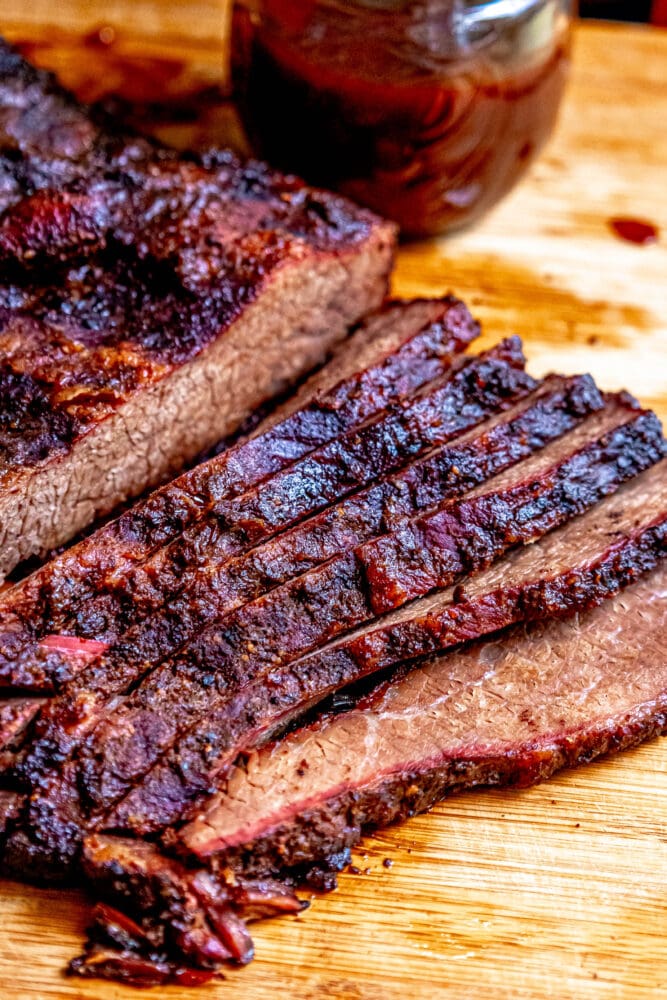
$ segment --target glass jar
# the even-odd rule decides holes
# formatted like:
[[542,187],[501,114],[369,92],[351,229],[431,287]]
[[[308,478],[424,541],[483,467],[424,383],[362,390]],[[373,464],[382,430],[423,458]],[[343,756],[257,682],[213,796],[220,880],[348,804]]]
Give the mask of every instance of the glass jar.
[[235,0],[232,39],[232,75],[241,118],[255,151],[277,167],[300,174],[313,184],[335,188],[397,221],[406,235],[436,234],[464,226],[484,213],[512,188],[552,132],[567,72],[571,0],[331,0]]

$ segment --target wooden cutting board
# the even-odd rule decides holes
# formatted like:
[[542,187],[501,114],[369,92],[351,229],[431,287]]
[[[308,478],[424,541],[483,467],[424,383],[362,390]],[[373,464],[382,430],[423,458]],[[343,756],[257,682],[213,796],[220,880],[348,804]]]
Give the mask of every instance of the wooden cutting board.
[[[355,862],[364,874],[344,874],[338,892],[318,900],[303,916],[256,925],[257,961],[198,995],[249,1000],[402,1000],[406,997],[585,1000],[659,997],[667,984],[667,745],[657,742],[611,761],[582,768],[529,791],[472,793],[453,798],[430,813],[366,841]],[[573,77],[557,135],[522,187],[474,231],[453,238],[408,246],[399,255],[393,290],[403,295],[455,292],[465,298],[485,324],[487,343],[513,331],[523,335],[533,372],[590,370],[606,388],[629,387],[667,419],[667,31],[587,25],[577,30]],[[104,5],[111,31],[98,32],[101,6],[74,0],[16,2],[0,15],[0,27],[90,98],[115,90],[153,105],[135,109],[139,117],[157,122],[167,139],[204,142],[230,125],[220,101],[222,12],[215,0],[186,4],[124,1]],[[82,942],[87,910],[78,895],[0,883],[0,997],[21,1000],[136,997],[136,992],[116,985],[63,979],[60,971]],[[621,215],[638,216],[662,226],[662,240],[646,248],[622,242],[609,230],[608,219]],[[169,999],[195,996],[192,991],[170,988],[154,992]],[[44,27],[57,16],[63,30]]]

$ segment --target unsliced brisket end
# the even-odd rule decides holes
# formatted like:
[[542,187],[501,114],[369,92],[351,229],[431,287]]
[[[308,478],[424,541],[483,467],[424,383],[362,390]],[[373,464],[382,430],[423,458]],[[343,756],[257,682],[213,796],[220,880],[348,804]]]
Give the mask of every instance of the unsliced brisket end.
[[[293,240],[271,233],[249,238],[231,254],[227,270],[202,302],[178,291],[155,295],[161,279],[91,267],[84,275],[70,273],[57,291],[55,306],[0,310],[0,341],[4,356],[0,371],[0,457],[2,461],[2,525],[0,573],[6,573],[31,554],[42,554],[63,542],[119,502],[156,483],[233,430],[254,409],[323,359],[328,350],[362,314],[378,305],[384,293],[391,254],[391,237],[375,223],[364,240],[328,253],[312,250],[304,239]],[[174,343],[187,348],[184,359],[173,359],[156,343],[166,328]],[[97,316],[112,315],[109,328],[101,327]],[[78,295],[76,318],[66,316]],[[81,348],[92,340],[100,346]]]
[[[351,711],[287,738],[282,743],[251,755],[230,779],[226,794],[184,831],[186,847],[205,857],[216,852],[220,864],[269,870],[323,857],[357,842],[365,828],[387,824],[428,808],[452,790],[486,784],[528,785],[550,776],[556,769],[588,761],[601,754],[623,749],[665,731],[667,724],[667,658],[661,636],[667,623],[667,567],[663,558],[659,568],[612,601],[583,616],[562,622],[542,622],[428,661],[403,678],[382,686]],[[600,563],[574,578],[577,588],[595,583],[595,572],[607,573]],[[665,518],[657,540],[649,544],[653,559],[665,553]]]
[[[385,294],[395,238],[395,228],[340,198],[307,188],[300,182],[222,154],[211,168],[145,146],[135,158],[123,138],[109,137],[63,94],[51,92],[55,129],[49,134],[38,100],[49,92],[49,79],[25,69],[3,48],[0,59],[0,131],[0,166],[16,196],[29,196],[10,209],[0,224],[4,282],[0,289],[0,467],[0,575],[26,557],[58,545],[115,504],[157,482],[238,426],[248,413],[317,364],[360,316],[377,306]],[[72,114],[73,157],[64,149],[53,158],[79,176],[77,191],[46,191],[68,177],[39,178],[39,164],[52,153],[54,135]],[[25,268],[24,242],[33,255],[41,239],[45,256],[39,267]],[[63,259],[63,245],[75,247],[80,260]],[[112,191],[100,170],[117,174]]]
[[437,377],[479,332],[463,303],[448,299],[393,303],[365,322],[346,342],[339,346],[331,360],[251,438],[162,488],[72,549],[54,560],[0,598],[0,620],[5,631],[0,648],[10,674],[12,661],[37,638],[61,631],[82,605],[87,606],[114,586],[118,587],[152,551],[166,545],[204,515],[213,504],[248,489],[344,432],[351,430],[393,402]]
[[[648,523],[660,510],[660,476],[665,474],[664,462],[579,519],[468,581],[463,595],[458,587],[419,601],[273,673],[269,685],[263,676],[249,679],[227,698],[211,699],[210,709],[123,801],[106,818],[107,828],[129,827],[146,833],[180,821],[196,796],[205,794],[212,784],[223,783],[226,769],[239,751],[258,744],[330,694],[376,672],[496,630],[523,618],[560,614],[602,600],[618,586],[628,582],[626,564],[637,573],[644,557],[650,565],[662,528],[650,528],[642,545],[649,550],[645,558],[630,527],[619,529],[620,551],[608,550],[603,561],[608,570],[596,585],[594,574],[584,574],[585,586],[577,588],[570,571],[575,553],[581,556],[581,565],[592,566],[609,545],[607,535],[626,507],[624,526],[641,520],[643,491],[652,489],[657,496],[647,506]],[[558,581],[552,586],[548,581],[555,572]],[[634,560],[627,563],[626,548]]]

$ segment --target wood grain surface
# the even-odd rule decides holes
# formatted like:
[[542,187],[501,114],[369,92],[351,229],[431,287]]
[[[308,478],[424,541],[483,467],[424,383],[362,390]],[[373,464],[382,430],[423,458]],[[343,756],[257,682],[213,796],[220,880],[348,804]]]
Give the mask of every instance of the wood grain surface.
[[[657,742],[616,759],[573,771],[530,791],[471,793],[452,798],[432,812],[366,841],[355,862],[365,875],[344,874],[338,892],[318,900],[303,916],[255,925],[257,961],[198,995],[249,1000],[402,1000],[406,998],[612,1000],[663,996],[667,980],[667,745]],[[626,385],[667,419],[667,32],[650,29],[586,26],[577,31],[572,80],[557,135],[522,187],[476,229],[455,238],[404,247],[400,252],[393,290],[399,294],[436,294],[450,289],[466,298],[485,325],[487,342],[513,331],[523,335],[534,372],[590,370],[609,389]],[[102,5],[73,0],[48,4],[25,0],[0,13],[0,27],[90,97],[117,90],[136,100],[172,103],[181,109],[175,121],[156,113],[162,132],[177,141],[207,142],[229,127],[228,113],[215,91],[223,78],[221,7],[211,0],[188,4],[116,2],[104,5],[104,24],[114,27],[113,44],[96,42]],[[78,895],[1,883],[0,996],[19,1000],[122,999],[137,993],[119,986],[64,979],[60,971],[81,944],[87,912]],[[641,248],[617,239],[607,221],[618,215],[638,216],[662,227],[660,242]],[[176,1000],[197,994],[171,987],[153,993]],[[202,113],[195,121],[186,112],[194,103]]]

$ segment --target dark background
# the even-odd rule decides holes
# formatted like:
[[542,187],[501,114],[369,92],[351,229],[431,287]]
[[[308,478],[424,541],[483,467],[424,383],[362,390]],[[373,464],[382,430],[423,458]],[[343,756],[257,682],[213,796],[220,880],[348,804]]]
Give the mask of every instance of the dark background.
[[646,21],[650,18],[651,0],[610,0],[584,0],[580,4],[580,12],[582,16],[589,17],[612,18],[633,21]]

